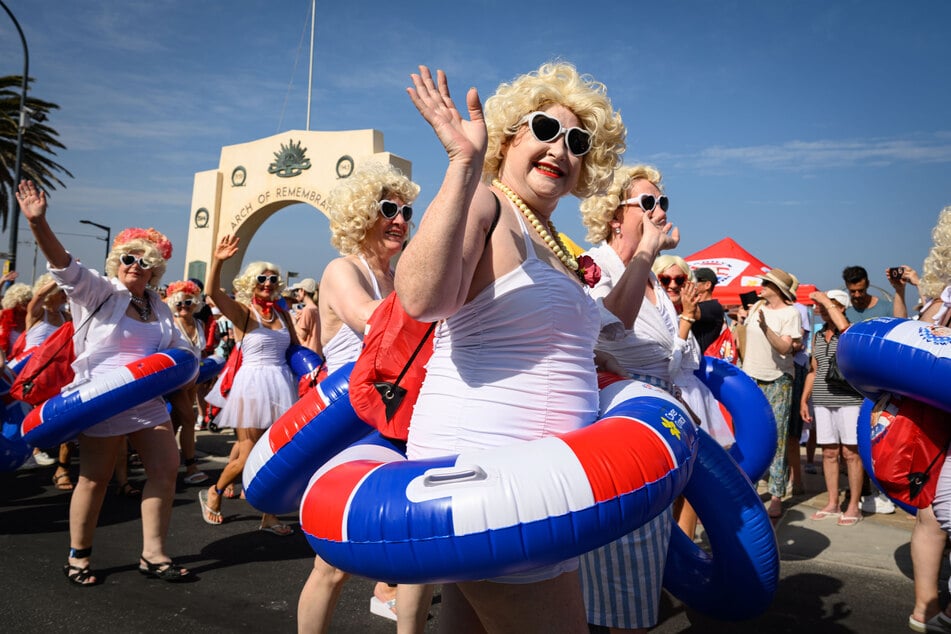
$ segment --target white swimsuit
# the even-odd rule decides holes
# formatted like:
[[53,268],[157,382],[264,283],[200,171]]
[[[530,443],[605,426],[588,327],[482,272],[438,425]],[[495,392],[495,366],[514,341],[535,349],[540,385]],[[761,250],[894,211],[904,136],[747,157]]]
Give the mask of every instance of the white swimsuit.
[[[356,360],[363,346],[363,332],[357,332],[342,322],[340,329],[323,347],[323,352],[327,367],[327,373],[331,374],[348,362]],[[364,257],[360,254],[359,258],[366,268],[373,288],[373,299],[382,299],[382,295],[376,279]]]
[[432,356],[411,423],[407,452],[411,459],[435,457],[470,449],[500,446],[523,440],[531,440],[576,429],[594,421],[598,408],[598,392],[593,353],[601,320],[596,305],[576,282],[538,258],[520,214],[512,208],[520,225],[527,256],[520,266],[496,280],[437,328]]

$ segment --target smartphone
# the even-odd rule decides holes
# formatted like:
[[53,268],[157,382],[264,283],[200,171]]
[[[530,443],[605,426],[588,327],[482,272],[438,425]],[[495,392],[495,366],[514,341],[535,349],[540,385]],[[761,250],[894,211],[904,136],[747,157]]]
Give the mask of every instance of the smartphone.
[[891,267],[888,272],[890,278],[895,279],[900,279],[902,276],[904,271],[904,267]]

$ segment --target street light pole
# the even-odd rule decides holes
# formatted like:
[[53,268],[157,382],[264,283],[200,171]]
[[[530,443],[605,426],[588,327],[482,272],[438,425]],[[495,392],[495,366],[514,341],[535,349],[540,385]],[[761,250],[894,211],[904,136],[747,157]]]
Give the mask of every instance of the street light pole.
[[[110,249],[111,228],[107,226],[88,220],[83,219],[79,221],[82,225],[83,224],[94,226],[105,231],[107,236],[104,239],[106,244],[105,249],[105,257],[107,261]],[[102,237],[97,239],[103,239]]]
[[[27,43],[21,27],[13,14],[4,2],[0,0],[0,4],[14,23],[22,43],[24,54],[24,64],[20,100],[14,172],[13,178],[12,193],[16,193],[21,177],[21,173],[23,142],[23,132],[26,126],[26,110],[25,106],[29,71],[29,57]],[[19,217],[15,195],[11,195],[9,215],[10,219],[9,254],[10,270],[16,270],[18,229]]]

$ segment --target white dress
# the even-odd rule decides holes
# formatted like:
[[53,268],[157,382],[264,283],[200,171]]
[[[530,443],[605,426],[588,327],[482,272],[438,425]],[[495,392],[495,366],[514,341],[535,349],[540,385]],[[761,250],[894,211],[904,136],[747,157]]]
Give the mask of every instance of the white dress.
[[259,326],[244,334],[241,344],[243,357],[241,366],[235,375],[231,391],[216,419],[216,424],[220,427],[267,429],[297,401],[296,387],[290,370],[285,359],[285,354],[290,344],[290,334],[281,316],[275,311],[276,318],[281,319],[281,329],[274,330],[264,327],[257,313],[250,307]]
[[[162,337],[161,328],[158,322],[141,322],[125,315],[115,327],[114,346],[101,346],[92,348],[89,357],[89,364],[96,376],[149,356],[160,349]],[[88,436],[97,437],[110,437],[123,435],[158,425],[170,420],[164,399],[157,397],[135,406],[82,431]]]

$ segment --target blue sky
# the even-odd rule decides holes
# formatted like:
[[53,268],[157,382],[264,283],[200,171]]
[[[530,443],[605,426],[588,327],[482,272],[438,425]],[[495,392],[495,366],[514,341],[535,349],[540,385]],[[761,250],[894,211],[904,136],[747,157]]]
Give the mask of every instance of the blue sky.
[[[897,3],[877,0],[827,1],[536,2],[484,0],[462,4],[425,0],[404,3],[318,1],[312,130],[377,129],[384,133],[386,150],[413,161],[413,176],[423,189],[416,208],[423,209],[439,185],[446,163],[444,152],[405,94],[409,74],[421,63],[445,69],[459,102],[470,84],[487,99],[498,84],[558,57],[605,83],[628,128],[627,163],[649,162],[661,169],[671,202],[670,217],[681,229],[682,241],[675,253],[686,256],[729,235],[763,261],[825,288],[841,286],[840,269],[853,263],[867,266],[875,284],[886,287],[884,268],[902,263],[919,268],[931,244],[930,232],[941,209],[951,203],[951,72],[950,3],[938,0]],[[166,232],[177,247],[165,281],[181,278],[194,173],[217,167],[221,147],[306,127],[310,0],[251,1],[5,0],[22,26],[29,45],[33,95],[62,106],[50,119],[68,149],[56,158],[76,176],[51,195],[51,222],[70,250],[97,266],[104,254],[103,232],[77,222],[85,218],[111,227],[154,226]],[[253,239],[248,255],[318,279],[325,263],[334,257],[324,215],[300,204],[273,215]],[[0,13],[0,74],[22,72],[22,48],[5,13]],[[582,242],[584,235],[574,198],[564,200],[553,217],[560,230]],[[29,232],[21,227],[19,268],[26,278],[32,275],[33,248]]]

